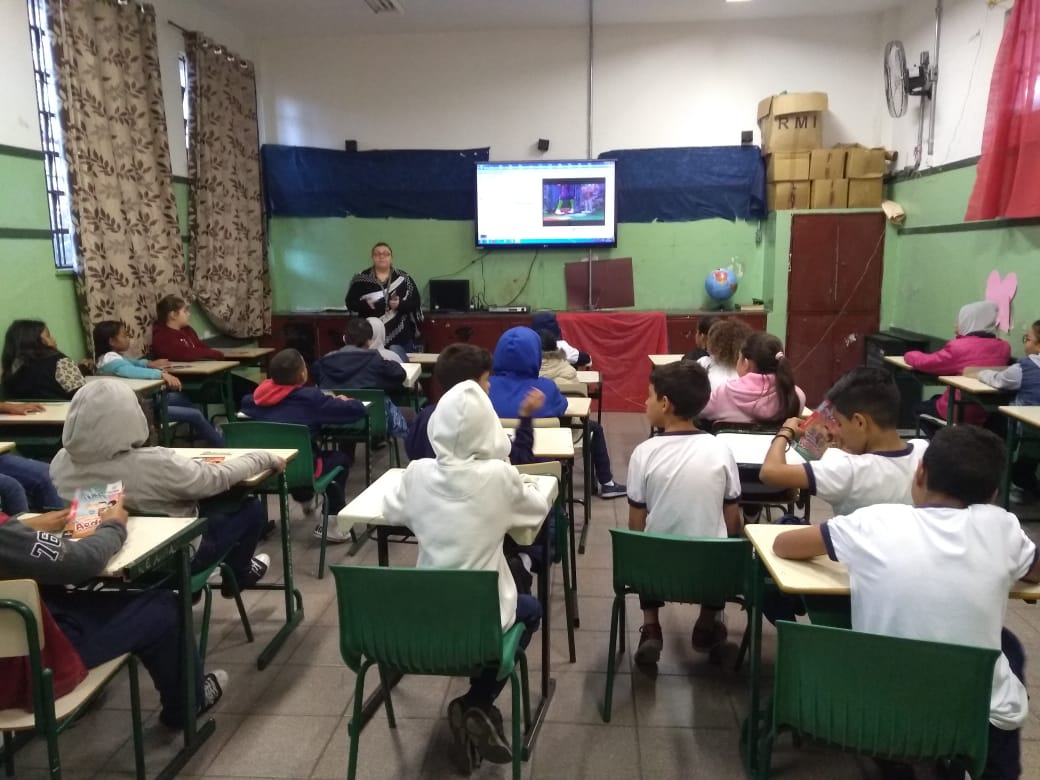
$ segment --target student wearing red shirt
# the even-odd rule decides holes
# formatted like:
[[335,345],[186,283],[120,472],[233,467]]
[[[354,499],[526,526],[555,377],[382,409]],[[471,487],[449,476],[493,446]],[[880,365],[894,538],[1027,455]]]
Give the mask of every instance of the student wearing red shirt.
[[223,353],[206,345],[189,324],[189,309],[186,301],[175,295],[167,295],[158,302],[156,322],[153,327],[151,352],[154,358],[179,362],[203,360],[224,360]]

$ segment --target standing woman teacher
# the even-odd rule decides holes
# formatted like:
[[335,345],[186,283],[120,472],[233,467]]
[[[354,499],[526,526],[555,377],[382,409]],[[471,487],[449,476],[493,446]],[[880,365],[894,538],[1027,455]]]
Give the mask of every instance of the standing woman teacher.
[[423,317],[419,290],[411,277],[406,273],[394,267],[391,247],[386,242],[379,242],[373,246],[371,253],[372,265],[352,277],[345,300],[346,308],[362,317],[377,317],[383,322],[386,333],[386,346],[401,356],[402,360],[408,362],[407,353],[416,351],[416,343]]

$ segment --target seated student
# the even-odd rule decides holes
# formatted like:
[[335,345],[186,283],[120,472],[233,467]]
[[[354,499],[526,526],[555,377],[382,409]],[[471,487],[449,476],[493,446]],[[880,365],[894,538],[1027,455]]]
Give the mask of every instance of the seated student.
[[577,370],[566,358],[565,353],[558,347],[556,339],[550,331],[544,329],[538,333],[541,340],[541,365],[539,371],[539,377],[550,379],[559,386],[561,382],[574,384],[578,382]]
[[[489,391],[490,374],[492,367],[492,356],[485,350],[472,344],[456,343],[448,346],[439,354],[434,366],[433,372],[443,392],[466,380],[475,381],[485,392]],[[515,432],[509,455],[510,462],[515,465],[527,464],[535,462],[533,454],[533,430],[531,418],[544,404],[544,394],[533,388],[519,405],[518,412],[519,425]],[[436,404],[429,404],[420,412],[410,427],[404,444],[409,460],[436,457],[428,433],[428,425],[430,417],[436,408]]]
[[698,319],[697,324],[697,331],[695,335],[695,340],[696,348],[686,353],[683,357],[684,360],[698,361],[702,358],[707,357],[710,353],[707,347],[707,338],[710,331],[714,324],[723,320],[719,317],[714,315],[706,315]]
[[[253,393],[242,398],[241,411],[250,419],[306,425],[312,434],[312,446],[317,467],[316,477],[339,466],[344,468],[327,489],[329,515],[336,515],[345,505],[345,489],[351,460],[346,452],[320,450],[317,439],[321,432],[321,426],[327,424],[348,424],[365,418],[367,411],[360,401],[326,394],[316,387],[308,385],[308,370],[303,357],[295,349],[287,349],[279,352],[270,359],[268,366],[268,379],[264,380]],[[333,522],[328,529],[327,539],[328,543],[339,543],[351,540],[349,534],[340,533]],[[320,522],[314,529],[314,536],[320,539],[322,530]],[[309,501],[313,494],[295,496],[298,500]]]
[[6,333],[2,356],[2,385],[4,393],[8,398],[50,399],[69,400],[86,382],[77,363],[59,351],[56,343],[45,323],[39,320],[23,320],[12,321]]
[[841,445],[828,447],[820,459],[800,465],[787,465],[785,451],[803,433],[803,421],[796,416],[786,420],[771,444],[760,471],[760,480],[767,485],[785,488],[805,489],[830,504],[835,514],[844,515],[873,504],[910,504],[912,479],[928,443],[924,440],[902,441],[897,428],[900,399],[899,391],[890,373],[883,369],[860,367],[851,370],[838,380],[825,396],[832,406],[829,423]]
[[[196,571],[209,567],[223,556],[241,588],[255,585],[266,573],[270,558],[266,555],[254,555],[255,547],[267,524],[265,509],[255,498],[247,498],[230,507],[232,497],[223,495],[247,478],[268,469],[281,473],[286,465],[281,459],[262,451],[248,453],[221,463],[207,463],[184,457],[167,448],[146,446],[149,432],[147,421],[132,390],[124,382],[100,381],[87,384],[73,399],[62,434],[62,448],[51,463],[51,475],[60,494],[71,501],[77,488],[122,481],[127,506],[134,512],[175,516],[199,515],[199,501],[221,496],[220,503],[213,502],[204,508],[207,523],[192,565]],[[226,598],[234,595],[229,583],[223,583],[221,591]]]
[[385,326],[381,319],[374,317],[364,318],[371,328],[373,334],[366,348],[377,351],[384,359],[393,361],[397,363],[401,363],[405,362],[397,352],[388,348],[385,343],[386,335]]
[[[11,478],[17,481],[25,495],[28,508],[37,512],[62,507],[65,503],[58,494],[50,478],[49,464],[21,457],[11,453],[0,454],[0,475]],[[24,415],[42,411],[44,407],[37,403],[0,402],[0,414]],[[13,510],[7,514],[17,514]]]
[[[55,677],[56,697],[66,694],[85,677],[85,667],[93,667],[129,652],[137,656],[150,674],[160,697],[160,723],[169,728],[181,728],[184,711],[184,687],[180,678],[180,642],[179,603],[173,591],[162,589],[134,592],[112,591],[68,591],[65,586],[78,585],[101,574],[110,558],[122,547],[126,538],[127,513],[120,501],[103,512],[101,525],[89,536],[74,542],[61,535],[68,518],[68,509],[28,518],[9,517],[7,505],[0,508],[0,579],[27,578],[37,580],[45,608],[43,637]],[[0,676],[6,681],[0,692],[0,708],[26,706],[31,700],[26,664],[20,659],[0,659]],[[226,687],[228,676],[222,669],[204,674],[202,662],[195,654],[195,684],[198,713],[204,713],[216,704]]]
[[590,355],[572,346],[563,338],[559,324],[554,313],[547,311],[541,311],[533,314],[531,328],[536,332],[548,330],[556,341],[557,348],[563,352],[567,361],[573,365],[582,368],[591,367],[592,359]]
[[[955,337],[936,353],[925,353],[917,350],[906,352],[903,357],[908,365],[915,370],[937,375],[960,375],[967,367],[994,366],[1006,366],[1011,356],[1011,345],[996,337],[998,305],[987,300],[963,305],[958,314]],[[915,409],[918,414],[925,414],[946,419],[950,395],[949,391],[919,403]],[[986,418],[986,411],[977,403],[961,406],[961,421],[974,424],[982,424]]]
[[[553,381],[539,376],[542,357],[541,340],[536,332],[527,327],[515,327],[506,331],[498,341],[494,354],[489,394],[497,415],[501,418],[514,418],[519,416],[520,406],[532,388],[541,391],[545,399],[538,413],[539,417],[554,417],[562,415],[566,411],[567,401]],[[611,463],[602,427],[594,421],[589,421],[590,439],[594,471],[593,477],[597,480],[599,496],[604,499],[617,498],[626,495],[625,485],[614,481],[611,469]]]
[[[437,457],[410,462],[398,488],[384,499],[383,514],[385,523],[408,526],[415,534],[419,548],[417,567],[497,571],[502,629],[507,630],[518,621],[526,626],[520,644],[525,648],[541,622],[541,604],[528,594],[519,596],[503,551],[503,538],[510,530],[539,527],[551,506],[532,484],[505,461],[511,447],[486,393],[475,381],[467,380],[453,386],[441,398],[429,421],[429,436]],[[460,769],[470,771],[469,752],[471,745],[486,759],[499,764],[511,761],[510,743],[505,739],[501,715],[493,703],[506,681],[496,681],[496,669],[490,668],[471,680],[470,691],[449,703],[448,715]]]
[[[738,501],[741,494],[737,465],[730,449],[716,438],[697,428],[693,422],[710,395],[710,385],[703,369],[689,360],[653,368],[645,412],[651,425],[664,431],[636,446],[629,461],[629,530],[686,537],[722,538],[739,534],[741,523]],[[641,666],[656,665],[663,647],[663,637],[658,614],[663,602],[640,598],[643,620],[634,660]],[[727,632],[722,616],[725,604],[702,604],[699,616],[693,627],[691,642],[694,650],[705,653],[726,640]]]
[[701,414],[703,419],[736,423],[773,423],[798,415],[804,405],[806,395],[796,386],[790,363],[785,357],[780,340],[768,333],[758,332],[749,336],[743,345],[737,365],[738,378],[716,388]]
[[[1027,330],[1022,339],[1025,356],[1018,362],[1003,370],[984,369],[974,372],[979,380],[995,388],[1006,391],[1017,391],[1012,405],[1040,405],[1040,320],[1036,320]],[[1037,468],[1040,463],[1034,442],[1025,441],[1021,444],[1011,469],[1013,485],[1034,496],[1040,495],[1040,482],[1037,478]]]
[[96,371],[100,375],[114,376],[135,379],[162,379],[169,389],[167,393],[167,417],[171,422],[188,424],[195,434],[212,446],[224,447],[224,439],[185,394],[178,392],[181,388],[181,381],[164,370],[170,363],[165,359],[150,362],[146,358],[134,359],[123,355],[129,348],[130,340],[124,324],[118,320],[101,321],[94,326],[93,335]]
[[164,359],[175,362],[186,362],[204,360],[224,360],[223,353],[206,345],[190,325],[190,313],[188,303],[182,298],[176,295],[167,295],[158,301],[156,311],[156,320],[153,326],[151,352],[157,360]]
[[741,350],[748,337],[753,333],[752,329],[739,319],[731,318],[716,321],[709,331],[705,343],[708,354],[695,361],[707,372],[712,391],[726,383],[739,378],[737,366],[741,356]]
[[912,485],[913,506],[881,504],[861,509],[850,515],[835,517],[820,525],[786,532],[774,540],[773,551],[783,558],[806,559],[824,555],[849,566],[852,628],[861,632],[1003,650],[994,668],[986,778],[1009,780],[1020,777],[1020,728],[1028,715],[1028,700],[1024,677],[1024,655],[1020,641],[1004,627],[1009,589],[1018,578],[1040,583],[1040,562],[1035,544],[1026,536],[1015,516],[992,504],[1006,461],[1004,444],[994,433],[976,426],[960,425],[939,429],[923,456]]

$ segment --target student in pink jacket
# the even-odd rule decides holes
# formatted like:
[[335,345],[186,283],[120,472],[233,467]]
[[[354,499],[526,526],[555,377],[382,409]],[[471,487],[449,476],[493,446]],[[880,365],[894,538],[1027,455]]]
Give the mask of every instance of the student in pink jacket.
[[708,402],[701,413],[701,418],[716,422],[753,423],[780,422],[792,416],[798,416],[805,402],[805,394],[796,385],[790,364],[784,355],[781,340],[767,333],[755,332],[745,340],[736,368],[738,377],[714,389]]
[[[980,301],[962,306],[958,315],[956,327],[956,337],[935,353],[912,351],[905,353],[904,358],[907,364],[915,370],[937,375],[961,375],[965,368],[1007,366],[1012,350],[1008,343],[996,337],[998,309],[997,304],[987,301]],[[917,404],[915,411],[919,414],[928,414],[945,419],[947,415],[950,391]],[[962,407],[961,421],[974,424],[982,424],[986,418],[986,411],[975,403]]]

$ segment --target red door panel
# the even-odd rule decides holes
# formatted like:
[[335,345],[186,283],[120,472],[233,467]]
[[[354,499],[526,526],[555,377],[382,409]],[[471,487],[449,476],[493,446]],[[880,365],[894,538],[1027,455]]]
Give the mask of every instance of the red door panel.
[[799,215],[792,218],[788,290],[788,313],[830,311],[835,305],[836,273],[836,263],[839,229],[839,215],[832,214],[814,215]]
[[785,354],[791,365],[797,385],[805,392],[807,405],[814,407],[818,405],[833,382],[833,368],[832,341],[826,328],[832,317],[826,314],[803,314],[789,316],[787,340],[785,346]]
[[836,282],[837,286],[836,307],[847,311],[870,312],[877,311],[880,302],[885,231],[885,216],[881,212],[841,215],[838,225],[838,246]]

